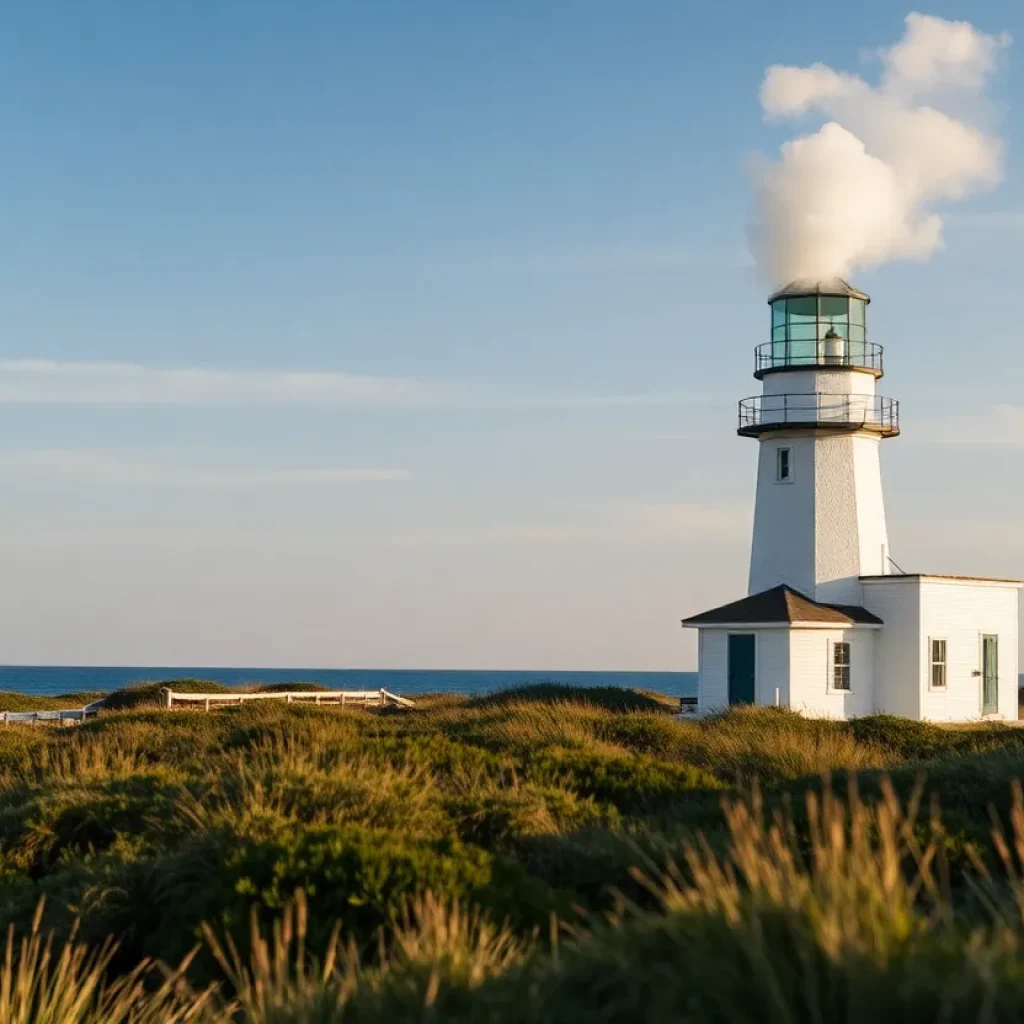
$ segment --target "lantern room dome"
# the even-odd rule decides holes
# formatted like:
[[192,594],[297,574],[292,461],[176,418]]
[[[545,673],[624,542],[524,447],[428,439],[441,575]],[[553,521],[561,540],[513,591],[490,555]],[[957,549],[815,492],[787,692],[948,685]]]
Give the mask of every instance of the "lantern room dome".
[[842,278],[833,277],[825,279],[796,279],[791,282],[771,295],[767,302],[772,303],[781,298],[816,296],[832,296],[852,298],[858,299],[866,303],[870,302],[870,297],[865,293],[854,287]]

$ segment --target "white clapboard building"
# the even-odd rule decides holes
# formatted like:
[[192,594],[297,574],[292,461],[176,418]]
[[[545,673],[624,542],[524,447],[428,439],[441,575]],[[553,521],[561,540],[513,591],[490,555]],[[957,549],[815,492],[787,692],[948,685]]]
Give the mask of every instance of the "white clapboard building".
[[866,338],[868,296],[839,279],[817,282],[796,281],[770,297],[771,338],[756,349],[754,375],[762,384],[762,394],[740,401],[738,434],[758,440],[759,454],[748,597],[682,620],[698,630],[699,713],[709,713],[738,703],[775,704],[812,715],[847,718],[878,711],[927,720],[1017,719],[1019,581],[902,572],[889,555],[880,468],[881,443],[899,434],[899,402],[876,393],[883,371],[883,349]]

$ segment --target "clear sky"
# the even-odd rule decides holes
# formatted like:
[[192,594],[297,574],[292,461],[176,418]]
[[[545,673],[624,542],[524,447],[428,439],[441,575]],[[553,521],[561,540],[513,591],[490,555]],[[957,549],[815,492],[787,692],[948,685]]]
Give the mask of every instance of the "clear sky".
[[[843,4],[589,0],[331,3],[181,0],[172,4],[37,2],[0,11],[0,662],[567,669],[693,669],[695,644],[678,619],[745,592],[756,444],[735,436],[735,400],[760,389],[751,376],[753,346],[767,338],[766,286],[754,274],[743,234],[751,203],[743,162],[755,151],[775,154],[793,126],[763,123],[756,93],[767,64],[822,62],[872,77],[868,53],[899,38],[906,9],[887,0]],[[949,211],[943,250],[926,263],[888,264],[856,280],[872,294],[868,337],[887,346],[883,393],[901,399],[904,434],[882,452],[892,555],[907,570],[1024,576],[1024,351],[1022,119],[1024,93],[1024,7],[1006,0],[928,6],[925,11],[1017,37],[992,91],[1009,154],[1004,184]]]

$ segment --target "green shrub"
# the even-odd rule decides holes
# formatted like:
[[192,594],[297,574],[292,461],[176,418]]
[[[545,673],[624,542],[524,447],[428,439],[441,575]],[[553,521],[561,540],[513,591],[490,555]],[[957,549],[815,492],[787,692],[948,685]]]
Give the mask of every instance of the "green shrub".
[[495,707],[531,701],[544,703],[561,702],[585,703],[614,712],[641,711],[660,711],[666,714],[678,708],[669,699],[661,696],[613,687],[585,687],[549,682],[529,684],[505,689],[469,701],[467,706],[480,708]]
[[267,684],[261,683],[254,687],[254,692],[269,693],[300,692],[312,692],[327,691],[331,688],[315,682],[301,681],[288,682],[290,681]]
[[161,690],[166,688],[183,693],[228,693],[235,692],[232,688],[213,681],[193,679],[172,679],[163,681],[141,682],[110,693],[104,700],[105,709],[114,710],[129,710],[163,705]]
[[[146,955],[174,963],[200,941],[205,921],[221,939],[222,964],[208,947],[187,971],[196,985],[232,970],[240,992],[278,992],[275,1016],[241,1017],[226,989],[190,1019],[199,1024],[251,1021],[329,1019],[368,1020],[543,1020],[966,1019],[977,1005],[992,1007],[991,1019],[1014,1019],[1021,1009],[1010,985],[1024,953],[1024,881],[1014,850],[1024,848],[1024,802],[1011,796],[1021,771],[1024,733],[1008,727],[942,728],[877,716],[848,723],[811,720],[777,709],[737,709],[702,721],[681,721],[633,692],[535,687],[478,700],[452,697],[420,702],[412,715],[267,702],[222,710],[165,712],[155,683],[120,693],[121,706],[71,730],[12,725],[0,731],[0,922],[28,935],[40,896],[46,899],[41,927],[94,948],[117,936],[105,973],[127,977]],[[263,936],[281,928],[299,888],[307,950],[322,955],[340,926],[331,970],[298,962],[269,967],[270,944],[249,961],[246,941],[252,911]],[[206,681],[173,683],[192,692],[218,689]],[[230,937],[240,952],[233,968],[225,945]],[[992,819],[1013,839],[992,840]],[[737,800],[756,779],[757,799]],[[899,802],[919,810],[899,817]],[[855,776],[860,797],[846,794]]]
[[579,751],[548,751],[524,759],[522,766],[523,777],[547,785],[564,787],[580,794],[611,803],[624,813],[638,815],[675,801],[691,790],[721,791],[724,787],[716,778],[701,769],[691,765],[662,761],[646,755],[619,756]]

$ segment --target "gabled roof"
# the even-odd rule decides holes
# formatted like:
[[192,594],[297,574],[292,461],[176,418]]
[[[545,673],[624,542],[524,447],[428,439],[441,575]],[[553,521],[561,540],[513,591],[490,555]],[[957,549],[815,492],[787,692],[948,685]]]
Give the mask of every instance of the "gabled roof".
[[870,302],[870,297],[841,278],[835,277],[827,279],[798,279],[791,282],[771,295],[768,301],[769,303],[783,297],[797,297],[815,295],[826,295],[851,297]]
[[882,620],[860,606],[829,604],[814,601],[787,585],[781,585],[682,620],[684,626],[768,623],[834,623],[838,625],[882,625]]

